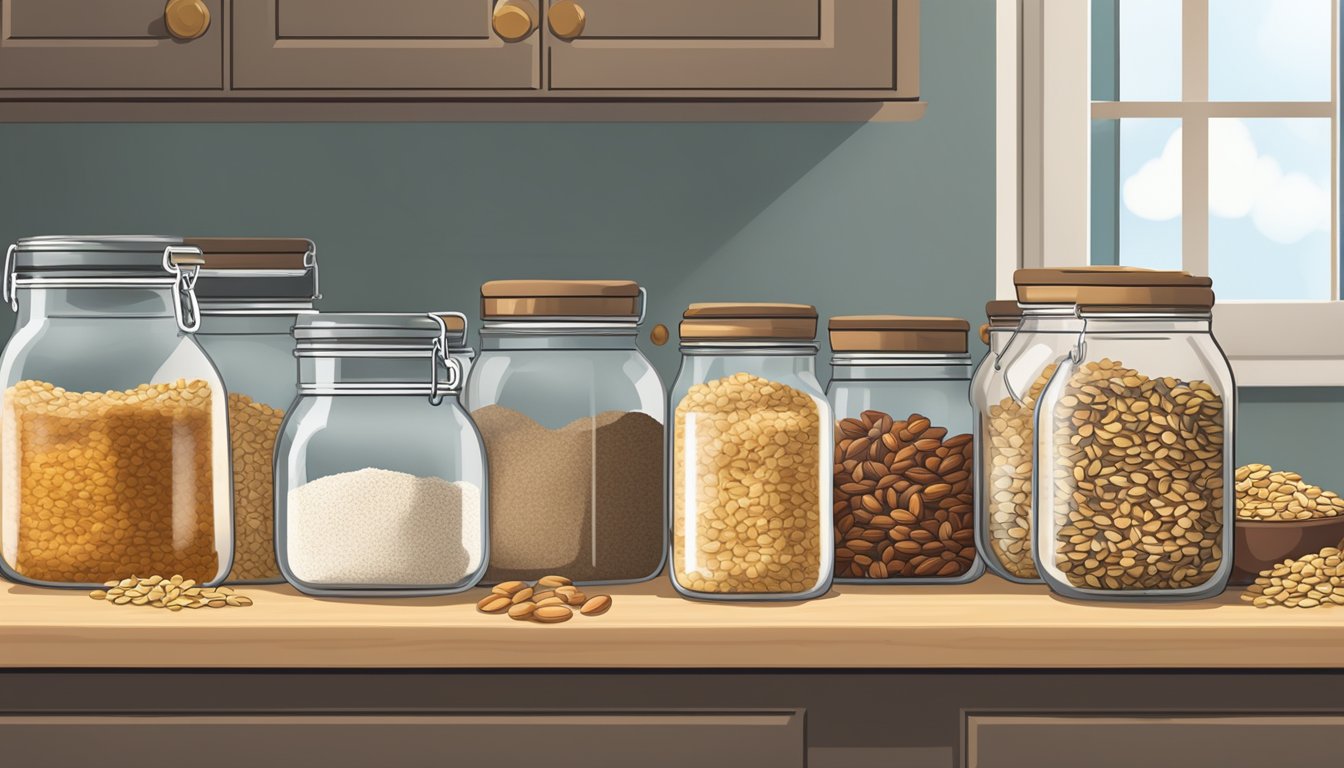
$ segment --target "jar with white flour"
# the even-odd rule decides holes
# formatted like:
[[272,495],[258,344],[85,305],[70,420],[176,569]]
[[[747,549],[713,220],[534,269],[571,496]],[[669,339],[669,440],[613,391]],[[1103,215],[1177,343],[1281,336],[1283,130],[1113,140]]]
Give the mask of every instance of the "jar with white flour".
[[474,586],[483,576],[487,561],[486,462],[481,437],[458,401],[460,364],[449,352],[448,329],[441,314],[325,313],[301,317],[294,329],[299,365],[299,396],[283,424],[276,452],[277,555],[284,577],[303,593],[324,596],[419,596],[456,593]]

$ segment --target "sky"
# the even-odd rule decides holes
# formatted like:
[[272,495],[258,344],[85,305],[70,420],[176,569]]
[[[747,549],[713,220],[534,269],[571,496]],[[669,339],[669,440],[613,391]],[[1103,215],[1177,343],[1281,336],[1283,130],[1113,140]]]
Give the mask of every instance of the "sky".
[[[1331,299],[1330,225],[1331,221],[1330,166],[1331,132],[1329,119],[1222,119],[1210,123],[1210,271],[1220,300]],[[1210,0],[1210,100],[1329,101],[1332,64],[1330,54],[1331,0]],[[1180,267],[1181,217],[1181,121],[1168,119],[1122,120],[1120,147],[1120,250],[1122,264],[1172,269]],[[1171,100],[1180,98],[1181,22],[1180,3],[1169,0],[1120,0],[1120,93],[1123,100]]]

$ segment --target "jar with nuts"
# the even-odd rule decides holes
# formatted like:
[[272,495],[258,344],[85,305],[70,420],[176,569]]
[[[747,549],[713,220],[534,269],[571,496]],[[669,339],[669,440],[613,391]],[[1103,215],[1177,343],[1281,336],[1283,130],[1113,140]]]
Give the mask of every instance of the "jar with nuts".
[[195,286],[203,260],[200,250],[175,237],[28,237],[11,246],[3,278],[5,299],[19,312],[16,328],[0,359],[0,436],[4,491],[0,503],[0,569],[9,580],[38,586],[90,588],[136,575],[177,574],[206,586],[218,585],[228,574],[233,555],[227,392],[214,365],[194,336],[201,320]]
[[201,327],[196,336],[215,364],[228,389],[235,543],[233,564],[227,582],[232,583],[284,583],[275,555],[273,465],[274,446],[284,415],[296,397],[298,370],[291,330],[299,316],[313,314],[318,292],[316,249],[310,240],[298,238],[190,238],[187,242],[201,249],[205,262],[196,288],[201,307]]
[[967,396],[971,361],[967,349],[968,322],[952,318],[884,316],[833,317],[829,323],[833,373],[827,391],[837,419],[833,479],[833,520],[836,545],[836,581],[848,583],[966,583],[980,576],[984,568],[975,548],[972,415]]
[[1078,290],[1078,315],[1085,325],[1037,403],[1036,546],[1043,577],[1052,590],[1066,597],[1119,600],[1194,600],[1221,593],[1231,573],[1233,458],[1236,394],[1231,369],[1211,332],[1212,289],[1210,279],[1177,272],[1136,271],[1098,276]]
[[[1073,308],[1072,288],[1067,284],[1053,285],[1050,291],[1037,291],[1030,285],[1018,284],[1018,308],[1015,312],[1004,303],[992,301],[987,307],[991,323],[991,350],[977,372],[978,382],[970,391],[977,431],[974,467],[977,548],[991,573],[1016,583],[1040,583],[1030,535],[1032,524],[1033,435],[1035,403],[1060,358],[1067,354],[1081,327]],[[1030,278],[1028,273],[1048,270],[1019,270],[1014,279]],[[1049,270],[1062,282],[1071,270]]]
[[715,600],[800,600],[825,594],[832,580],[835,552],[832,519],[833,412],[815,375],[817,312],[805,304],[691,304],[680,326],[682,365],[669,401],[673,402],[669,476],[673,533],[671,575],[676,591],[687,597]]

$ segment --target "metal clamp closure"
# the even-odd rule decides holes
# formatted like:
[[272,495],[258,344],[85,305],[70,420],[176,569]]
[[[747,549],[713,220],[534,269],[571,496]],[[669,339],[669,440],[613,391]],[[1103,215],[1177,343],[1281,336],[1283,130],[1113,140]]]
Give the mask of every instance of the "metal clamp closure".
[[200,269],[204,262],[203,255],[200,249],[190,246],[169,246],[164,250],[163,267],[174,276],[173,293],[174,316],[180,330],[187,333],[194,333],[200,328],[200,308],[195,291],[195,287]]
[[[431,369],[429,403],[434,406],[441,405],[444,394],[456,391],[461,383],[461,367],[460,362],[448,355],[447,328],[442,316],[432,313],[428,315],[439,325],[440,335],[435,339],[430,357],[430,365]],[[447,380],[441,383],[439,374],[440,362],[447,370]],[[460,317],[460,313],[453,312],[448,314]],[[462,316],[465,324],[466,319]]]
[[308,243],[308,250],[305,252],[303,262],[305,269],[311,269],[313,274],[313,288],[312,292],[314,301],[321,298],[319,275],[320,277],[316,253],[316,245],[311,239]]
[[15,279],[16,262],[15,257],[17,244],[10,244],[6,252],[2,287],[0,287],[0,297],[9,304],[12,311],[17,312],[18,306]]

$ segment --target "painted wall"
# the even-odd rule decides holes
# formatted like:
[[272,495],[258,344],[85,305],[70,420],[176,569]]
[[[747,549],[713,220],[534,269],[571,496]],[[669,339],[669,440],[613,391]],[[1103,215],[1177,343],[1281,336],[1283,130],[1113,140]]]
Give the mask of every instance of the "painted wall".
[[[978,316],[993,289],[993,177],[994,41],[992,0],[937,0],[923,5],[923,91],[930,109],[917,123],[857,125],[309,124],[247,125],[0,125],[0,242],[31,234],[160,232],[205,235],[303,235],[318,241],[327,309],[462,309],[474,316],[480,282],[507,277],[632,277],[650,288],[650,320],[674,325],[686,303],[698,300],[783,300],[815,303],[824,314],[888,312]],[[1302,469],[1310,477],[1330,476],[1338,468],[1329,425],[1344,423],[1344,396],[1333,390],[1248,392],[1242,407],[1241,457]],[[674,344],[658,349],[645,345],[669,382],[677,362]],[[10,318],[0,316],[0,333],[8,335]]]

